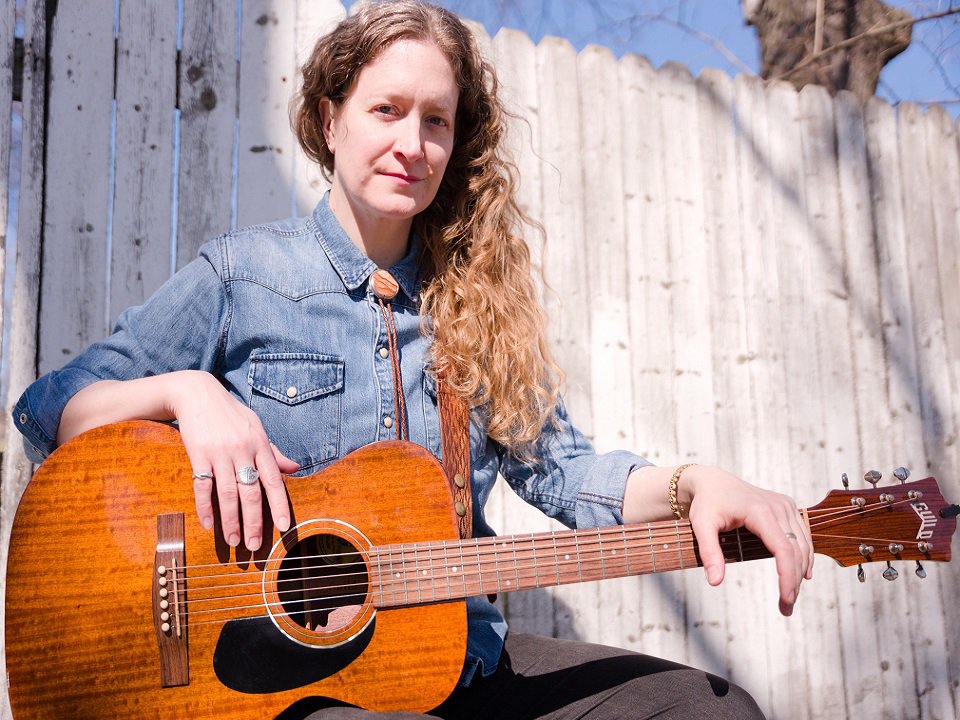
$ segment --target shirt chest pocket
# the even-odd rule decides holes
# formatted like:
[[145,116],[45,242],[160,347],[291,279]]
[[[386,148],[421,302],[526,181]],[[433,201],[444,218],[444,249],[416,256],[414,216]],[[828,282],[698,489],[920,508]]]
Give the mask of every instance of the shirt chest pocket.
[[269,438],[288,457],[300,463],[300,472],[338,457],[341,401],[344,384],[344,364],[342,359],[335,356],[309,353],[270,353],[251,357],[248,378],[251,389],[251,407],[260,419]]

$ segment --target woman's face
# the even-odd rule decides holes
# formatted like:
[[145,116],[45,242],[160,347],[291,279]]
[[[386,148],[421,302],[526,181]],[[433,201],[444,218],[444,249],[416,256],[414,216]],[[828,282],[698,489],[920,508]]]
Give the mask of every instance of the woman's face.
[[452,150],[459,92],[449,61],[433,43],[416,40],[399,40],[390,45],[361,70],[346,100],[338,106],[326,98],[321,103],[326,141],[335,158],[330,201],[334,212],[344,225],[353,224],[358,230],[383,228],[385,223],[398,223],[408,231],[413,217],[427,207],[436,195]]

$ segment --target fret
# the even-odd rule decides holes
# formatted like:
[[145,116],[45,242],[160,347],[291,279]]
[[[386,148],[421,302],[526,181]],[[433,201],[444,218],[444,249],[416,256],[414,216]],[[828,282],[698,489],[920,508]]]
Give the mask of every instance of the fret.
[[652,568],[652,572],[657,573],[656,554],[654,548],[652,531],[652,527],[650,523],[647,523],[648,542],[650,547],[650,551]]
[[601,578],[606,578],[606,573],[605,560],[603,554],[602,532],[600,528],[597,528],[597,539],[600,563],[600,572]]
[[553,547],[554,557],[554,565],[556,572],[556,585],[561,585],[560,564],[556,539],[556,531],[551,531],[551,542]]
[[744,556],[743,552],[742,541],[739,528],[736,528],[736,532],[737,544],[739,552],[740,557],[740,561],[744,561]]
[[400,551],[400,571],[398,571],[396,577],[401,581],[401,585],[403,592],[403,599],[404,603],[409,602],[409,588],[406,576],[406,561],[404,555],[404,548],[402,543],[399,547]]
[[682,541],[680,535],[680,524],[675,522],[675,529],[677,541],[677,549],[679,564],[679,566],[682,570],[684,567],[683,556]]
[[[444,574],[446,581],[446,593],[442,599],[450,599],[452,596],[452,591],[450,581],[451,567],[448,561],[447,539],[443,539],[442,542],[442,549],[443,551],[442,556],[443,560],[442,565],[444,569]],[[453,565],[453,572],[457,568]]]
[[376,553],[376,582],[380,594],[378,606],[383,607],[384,603],[384,596],[383,577],[381,561],[381,554],[378,550]]
[[630,565],[630,554],[625,526],[621,526],[620,528],[623,547],[625,564],[625,571],[627,576],[631,575],[632,573]]
[[537,560],[537,544],[534,538],[534,534],[530,532],[530,542],[532,551],[532,555],[534,576],[534,582],[533,587],[541,587],[539,575],[539,568]]
[[433,556],[433,552],[432,545],[427,545],[427,556],[428,568],[422,571],[422,574],[427,584],[431,594],[430,601],[436,601],[436,577]]
[[515,536],[511,536],[511,541],[514,565],[515,577],[515,583],[514,589],[518,589],[522,587],[520,575],[520,564],[518,560],[516,548],[516,541]]
[[463,584],[463,594],[465,598],[467,595],[467,579],[465,567],[464,568],[465,563],[463,553],[463,541],[459,541],[458,544],[460,564],[459,566],[461,579]]

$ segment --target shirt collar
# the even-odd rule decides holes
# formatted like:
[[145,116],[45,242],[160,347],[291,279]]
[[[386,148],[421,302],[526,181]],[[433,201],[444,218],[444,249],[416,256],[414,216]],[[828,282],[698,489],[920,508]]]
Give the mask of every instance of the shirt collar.
[[[313,216],[317,231],[317,238],[335,270],[348,290],[355,290],[364,284],[370,276],[378,269],[376,264],[362,253],[352,241],[342,227],[329,206],[329,192],[327,192],[315,208]],[[419,260],[422,244],[416,233],[411,233],[408,251],[406,255],[389,270],[409,299],[414,301],[418,300],[419,284]]]

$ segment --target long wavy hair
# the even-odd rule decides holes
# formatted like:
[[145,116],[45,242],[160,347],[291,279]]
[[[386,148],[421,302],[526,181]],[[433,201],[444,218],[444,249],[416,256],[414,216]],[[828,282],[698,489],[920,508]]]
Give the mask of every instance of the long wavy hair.
[[320,102],[325,97],[340,105],[347,97],[362,68],[392,43],[405,38],[433,42],[450,62],[459,90],[453,150],[438,192],[432,204],[414,218],[413,227],[425,244],[421,264],[421,313],[433,325],[432,368],[453,391],[485,411],[488,435],[517,455],[527,457],[545,424],[553,419],[562,375],[549,353],[544,319],[532,275],[529,249],[521,234],[525,227],[543,231],[520,208],[516,198],[517,172],[501,147],[507,115],[498,98],[498,82],[493,68],[482,56],[472,34],[456,16],[442,8],[410,0],[367,4],[319,40],[301,70],[303,83],[291,106],[291,121],[301,146],[330,179],[335,160],[324,139]]

